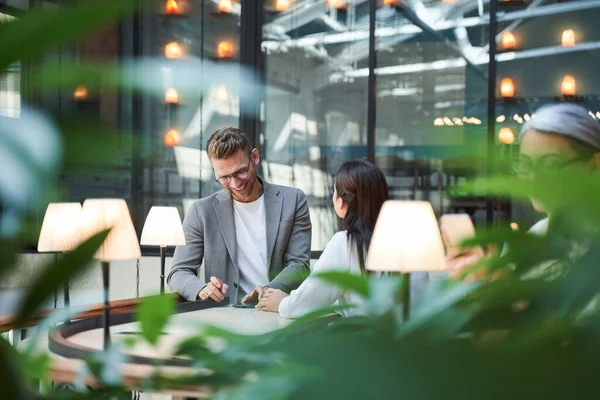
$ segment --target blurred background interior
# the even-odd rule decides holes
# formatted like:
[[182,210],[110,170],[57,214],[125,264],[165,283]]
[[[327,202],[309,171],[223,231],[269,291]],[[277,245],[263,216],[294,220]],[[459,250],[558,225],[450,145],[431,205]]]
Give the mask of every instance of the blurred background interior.
[[[519,128],[543,104],[556,101],[578,101],[599,119],[600,0],[559,1],[553,0],[499,1],[497,13],[495,95],[488,96],[490,4],[484,0],[281,0],[168,0],[156,6],[142,1],[140,13],[73,45],[62,46],[40,60],[19,62],[0,78],[0,115],[19,119],[21,107],[34,106],[59,119],[82,117],[91,125],[122,134],[111,157],[87,162],[66,163],[55,184],[62,201],[82,202],[87,198],[125,198],[139,237],[151,206],[176,206],[183,218],[191,202],[219,190],[204,148],[211,133],[226,125],[242,128],[262,154],[261,173],[270,182],[302,188],[308,197],[313,228],[312,255],[315,259],[338,228],[331,202],[333,175],[342,161],[360,157],[374,162],[386,173],[393,199],[430,200],[437,215],[467,212],[478,225],[488,222],[507,224],[517,218],[523,230],[538,219],[529,205],[475,198],[457,200],[449,199],[447,187],[470,177],[484,175],[486,169],[468,167],[470,160],[486,159],[490,147],[497,151],[495,159],[516,157]],[[40,77],[35,65],[51,62],[60,70],[62,64],[104,61],[120,64],[144,56],[162,61],[161,76],[164,97],[103,88],[103,76],[90,72],[94,86],[76,85],[34,90]],[[142,260],[112,264],[111,299],[128,298],[158,292],[158,248],[142,247]],[[225,65],[222,73],[207,73],[200,67],[192,79],[207,89],[194,96],[180,96],[169,63],[188,57]],[[21,273],[0,283],[0,315],[12,314],[20,292],[41,258],[31,242],[31,254],[23,255]],[[69,5],[71,0],[0,0],[0,22],[4,23],[40,7],[58,12]],[[96,267],[72,285],[72,305],[101,301],[100,271]],[[242,67],[255,72],[262,89],[242,96],[245,78],[238,85],[225,74],[239,74]],[[489,117],[493,116],[493,135],[488,135]],[[41,227],[45,209],[40,209],[37,218]],[[376,39],[370,42],[370,30]]]

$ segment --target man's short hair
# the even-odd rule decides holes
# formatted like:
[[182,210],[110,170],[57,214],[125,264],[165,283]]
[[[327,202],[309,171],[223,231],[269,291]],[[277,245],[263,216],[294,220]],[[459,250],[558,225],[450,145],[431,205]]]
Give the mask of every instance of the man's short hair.
[[232,127],[225,127],[214,132],[210,137],[207,144],[207,152],[210,159],[225,159],[230,157],[239,150],[244,150],[249,156],[251,152],[251,146],[248,137],[239,129]]

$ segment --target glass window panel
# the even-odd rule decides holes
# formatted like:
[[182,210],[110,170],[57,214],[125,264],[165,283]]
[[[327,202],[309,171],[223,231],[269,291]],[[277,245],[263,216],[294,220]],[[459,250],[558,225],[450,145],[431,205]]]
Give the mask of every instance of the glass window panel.
[[[474,170],[452,167],[466,158],[484,156],[486,151],[487,65],[474,62],[483,52],[482,48],[487,42],[486,26],[478,25],[468,28],[459,27],[465,19],[478,15],[478,2],[420,1],[408,3],[404,2],[402,7],[382,7],[377,10],[376,44],[377,60],[376,163],[385,172],[390,188],[390,194],[393,199],[430,201],[437,214],[452,212],[466,212],[485,222],[485,203],[477,199],[456,201],[447,198],[446,191],[449,185],[478,172]],[[351,72],[365,80],[369,70],[365,68]]]
[[[338,228],[331,200],[333,192],[333,176],[342,162],[349,159],[366,157],[366,113],[367,91],[366,80],[357,80],[345,76],[344,72],[366,61],[368,53],[367,41],[363,34],[368,25],[368,8],[366,2],[350,2],[346,7],[339,9],[329,7],[328,3],[299,0],[292,2],[265,1],[265,21],[262,47],[265,54],[266,78],[267,85],[263,143],[264,174],[267,179],[275,183],[297,187],[303,190],[308,198],[313,228],[312,248],[316,251],[322,250]],[[290,6],[278,11],[277,4]]]

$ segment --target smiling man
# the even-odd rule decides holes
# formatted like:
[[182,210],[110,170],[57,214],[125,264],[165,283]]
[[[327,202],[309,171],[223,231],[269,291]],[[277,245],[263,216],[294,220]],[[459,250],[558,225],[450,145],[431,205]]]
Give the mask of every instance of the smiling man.
[[[207,152],[215,173],[215,178],[224,189],[206,198],[195,201],[186,215],[183,223],[187,246],[176,247],[171,270],[167,279],[170,289],[189,300],[210,299],[221,301],[228,295],[233,302],[257,302],[266,287],[277,288],[287,293],[296,288],[309,273],[311,234],[311,224],[307,201],[303,192],[299,189],[270,184],[257,175],[256,167],[260,161],[259,151],[251,147],[247,136],[238,129],[229,127],[218,130],[212,134],[207,144]],[[198,278],[198,270],[204,260],[206,282]]]

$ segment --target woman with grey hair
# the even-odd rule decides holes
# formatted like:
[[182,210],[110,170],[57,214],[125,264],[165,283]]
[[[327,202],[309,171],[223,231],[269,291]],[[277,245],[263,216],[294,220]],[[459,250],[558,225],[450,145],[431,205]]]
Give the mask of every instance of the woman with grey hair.
[[[525,123],[522,128],[520,138],[520,152],[519,159],[514,168],[515,172],[524,179],[529,179],[538,171],[562,170],[573,166],[588,167],[590,172],[600,169],[600,123],[588,113],[586,109],[578,105],[570,103],[561,103],[543,106],[536,112],[535,117]],[[450,276],[458,276],[467,268],[477,263],[482,257],[481,253],[475,252],[449,259],[448,264]],[[546,235],[548,227],[548,217],[533,225],[529,232],[538,235]],[[545,206],[535,199],[531,199],[532,204],[536,211],[547,213]]]

